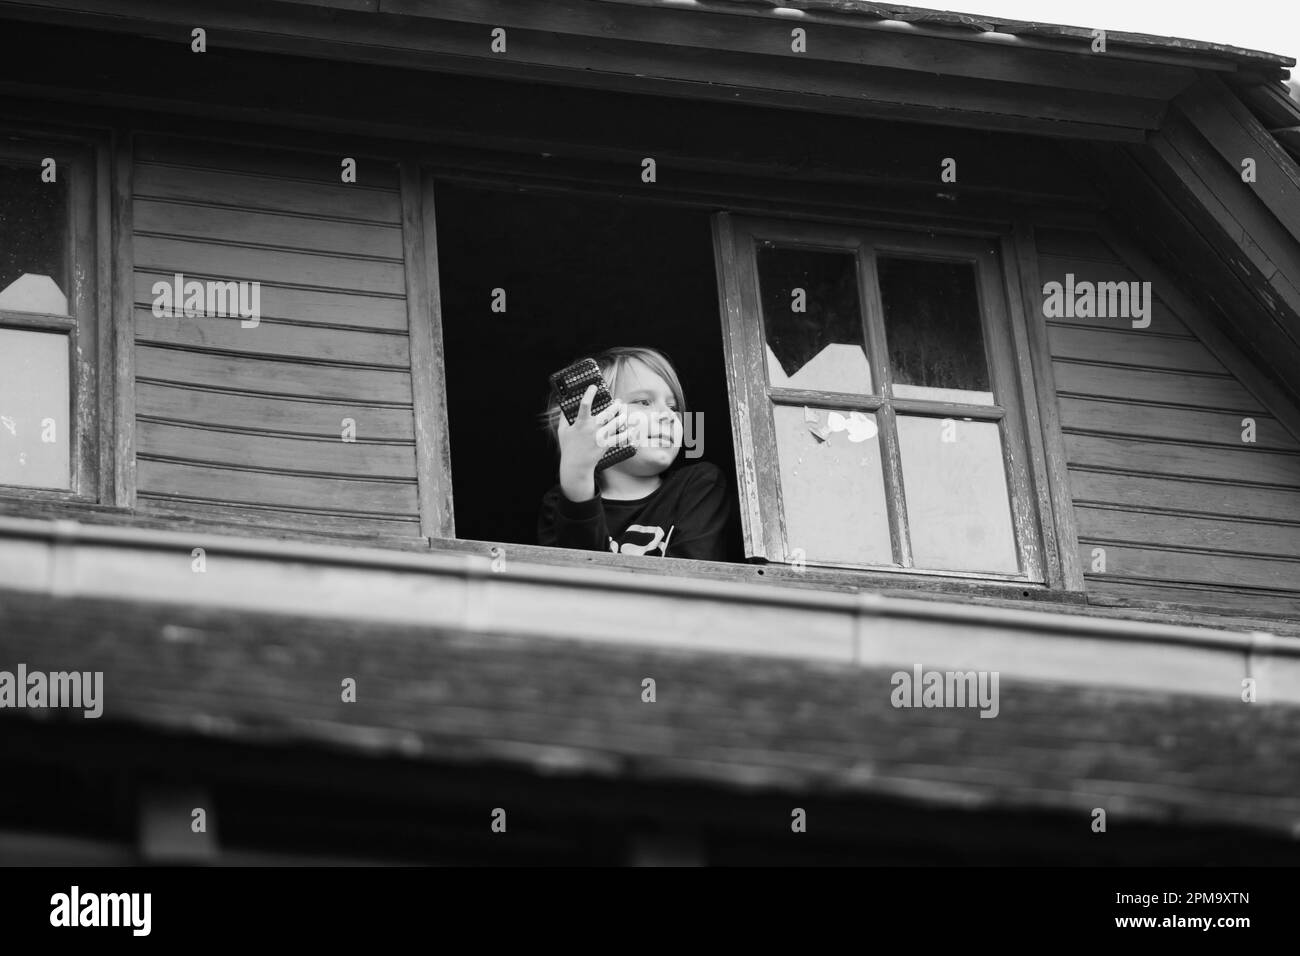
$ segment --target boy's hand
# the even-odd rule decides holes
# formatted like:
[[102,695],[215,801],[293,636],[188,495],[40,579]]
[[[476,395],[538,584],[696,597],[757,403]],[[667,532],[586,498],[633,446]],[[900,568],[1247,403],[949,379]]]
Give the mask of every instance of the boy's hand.
[[572,501],[584,501],[595,497],[594,468],[609,447],[631,442],[635,436],[635,430],[628,427],[626,405],[615,399],[600,413],[592,413],[591,407],[598,387],[593,384],[588,387],[581,400],[576,418],[571,425],[561,413],[558,428],[558,438],[561,456],[560,469],[560,481],[563,492]]

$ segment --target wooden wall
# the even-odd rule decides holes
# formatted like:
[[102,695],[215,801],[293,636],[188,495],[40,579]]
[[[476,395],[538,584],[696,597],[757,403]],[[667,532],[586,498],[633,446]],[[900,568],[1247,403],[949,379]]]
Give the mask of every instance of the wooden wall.
[[[353,532],[419,535],[416,463],[400,194],[396,166],[360,159],[358,183],[341,182],[341,157],[233,148],[213,143],[141,137],[136,141],[133,195],[137,484],[139,509],[218,513],[233,507],[261,522]],[[238,317],[159,318],[153,313],[153,284],[179,273],[198,280],[259,281],[261,320],[255,328],[243,328]],[[356,442],[343,441],[344,418],[356,421]]]
[[[1063,318],[1046,320],[1085,580],[1090,594],[1133,599],[1191,603],[1294,613],[1300,609],[1300,443],[1190,328],[1189,316],[1178,314],[1168,301],[1185,301],[1156,274],[1137,275],[1120,251],[1096,235],[1071,231],[1039,230],[1036,235],[1041,282],[1061,281],[1072,272],[1078,281],[1151,281],[1155,301],[1149,328],[1134,329],[1129,318]],[[1256,442],[1243,442],[1244,418],[1256,422]],[[1105,572],[1093,571],[1095,548],[1105,549]]]

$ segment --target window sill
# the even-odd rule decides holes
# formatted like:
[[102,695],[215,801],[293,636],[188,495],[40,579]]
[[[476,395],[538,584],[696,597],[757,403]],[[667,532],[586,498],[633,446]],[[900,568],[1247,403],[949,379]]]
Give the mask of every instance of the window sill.
[[529,545],[456,539],[431,539],[430,550],[477,553],[492,557],[499,551],[507,562],[512,558],[529,563],[565,567],[578,566],[634,570],[644,574],[714,580],[768,583],[821,590],[849,592],[869,591],[923,597],[928,593],[944,599],[960,595],[994,598],[1009,602],[1046,602],[1058,604],[1086,604],[1084,592],[1053,591],[1039,584],[976,580],[962,577],[811,567],[800,569],[782,564],[719,562],[678,558],[660,558]]
[[[703,573],[705,563],[577,554],[562,562],[530,560],[522,547],[505,553],[506,565],[452,544],[415,553],[320,542],[261,541],[249,535],[96,526],[80,521],[0,517],[0,581],[11,591],[44,594],[53,602],[78,597],[270,615],[354,621],[364,627],[394,624],[416,629],[451,628],[473,635],[588,643],[615,648],[789,660],[793,664],[856,669],[915,664],[1001,672],[1006,678],[1237,698],[1241,674],[1259,674],[1269,703],[1300,703],[1300,627],[1249,629],[1239,618],[1216,622],[1203,615],[1178,621],[1166,615],[1065,604],[1031,607],[1002,599],[945,594],[905,595],[720,579]],[[642,569],[654,563],[659,574],[625,573],[629,559]],[[169,639],[198,639],[186,629],[172,627]]]
[[221,520],[131,510],[77,501],[38,500],[0,496],[0,522],[7,518],[75,522],[83,526],[207,536],[283,543],[286,556],[295,544],[331,555],[330,564],[372,564],[385,551],[410,555],[476,556],[486,560],[498,558],[539,569],[587,568],[604,572],[636,571],[636,577],[698,582],[746,583],[778,589],[839,594],[869,593],[892,597],[1010,609],[1030,607],[1086,617],[1239,630],[1261,630],[1300,638],[1300,621],[1290,617],[1256,612],[1248,617],[1212,607],[1175,606],[1160,602],[1117,602],[1086,593],[1052,590],[1039,585],[1012,585],[947,577],[811,568],[797,570],[790,566],[654,558],[489,541],[343,534],[261,524],[253,518]]

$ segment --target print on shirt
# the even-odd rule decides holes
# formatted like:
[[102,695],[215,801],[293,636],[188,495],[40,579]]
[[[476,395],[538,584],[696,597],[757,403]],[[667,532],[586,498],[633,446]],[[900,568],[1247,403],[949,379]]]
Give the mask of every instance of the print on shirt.
[[666,556],[667,545],[675,526],[670,526],[666,534],[660,526],[648,526],[632,524],[624,531],[624,537],[631,536],[648,536],[648,540],[639,543],[635,540],[625,542],[620,545],[611,537],[609,541],[610,550],[615,553],[639,555],[653,554],[658,549],[659,556]]

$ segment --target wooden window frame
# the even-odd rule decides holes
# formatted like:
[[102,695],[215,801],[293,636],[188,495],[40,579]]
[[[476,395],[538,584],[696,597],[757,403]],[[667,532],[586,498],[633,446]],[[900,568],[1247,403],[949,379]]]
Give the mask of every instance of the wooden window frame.
[[442,324],[442,304],[437,241],[434,177],[412,156],[403,156],[399,163],[402,227],[407,293],[408,327],[412,379],[421,534],[427,539],[455,537],[451,457]]
[[67,223],[70,255],[68,316],[0,310],[0,327],[69,335],[69,426],[71,430],[68,489],[37,488],[15,485],[0,485],[0,498],[85,503],[108,501],[114,459],[111,435],[112,413],[105,410],[100,386],[112,377],[111,364],[105,366],[105,359],[112,354],[108,307],[108,227],[106,217],[108,166],[103,144],[92,138],[70,138],[37,130],[5,130],[14,136],[0,143],[0,162],[30,164],[33,177],[39,177],[43,158],[54,158],[57,174],[68,183]]
[[[720,212],[714,215],[714,239],[734,440],[738,455],[738,484],[746,554],[776,564],[789,563],[772,412],[773,404],[800,404],[872,412],[880,417],[881,457],[895,566],[863,565],[818,561],[809,564],[873,574],[953,578],[1054,588],[1067,587],[1058,562],[1046,559],[1056,548],[1042,435],[1026,409],[1036,401],[1015,249],[1006,241],[938,230],[909,232],[891,224],[827,224]],[[913,567],[908,540],[901,460],[894,410],[998,423],[1018,562],[1019,573],[956,571]],[[756,253],[760,241],[855,254],[862,323],[877,393],[870,395],[769,386],[763,346]],[[944,261],[969,261],[975,266],[983,333],[994,406],[971,405],[889,397],[890,372],[884,347],[884,321],[874,257],[881,252]]]

